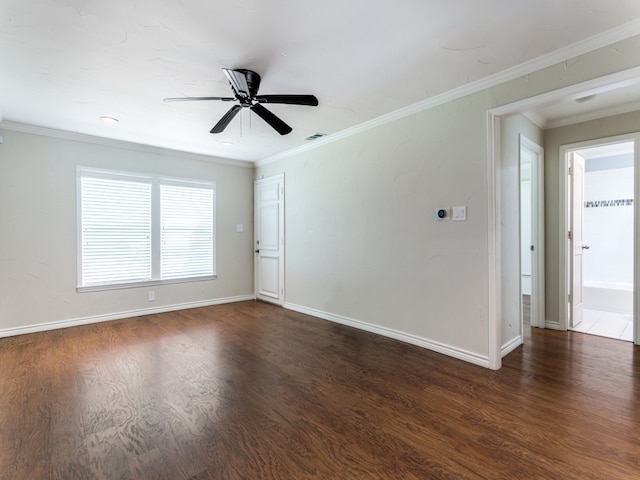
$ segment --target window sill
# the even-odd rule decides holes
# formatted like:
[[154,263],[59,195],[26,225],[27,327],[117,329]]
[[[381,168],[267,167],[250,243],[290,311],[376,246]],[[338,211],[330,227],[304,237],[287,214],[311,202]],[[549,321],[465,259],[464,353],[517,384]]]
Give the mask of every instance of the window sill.
[[78,293],[112,290],[136,288],[152,286],[185,283],[205,281],[213,280],[217,279],[217,275],[210,275],[206,276],[183,278],[164,280],[156,280],[137,282],[115,284],[111,284],[87,286],[79,286],[75,288]]

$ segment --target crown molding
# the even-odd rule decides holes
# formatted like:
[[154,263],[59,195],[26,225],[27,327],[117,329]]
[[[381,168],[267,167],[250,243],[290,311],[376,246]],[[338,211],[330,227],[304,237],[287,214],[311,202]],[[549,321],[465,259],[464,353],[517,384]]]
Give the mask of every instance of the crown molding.
[[543,130],[547,128],[548,124],[545,118],[536,112],[532,111],[526,111],[521,114],[539,128]]
[[154,146],[127,141],[50,128],[8,121],[5,121],[0,124],[0,129],[5,130],[38,135],[61,139],[130,150],[159,155],[173,155],[188,159],[221,165],[248,168],[254,168],[253,162],[228,159],[161,147]]
[[379,126],[398,120],[472,94],[482,91],[560,63],[640,34],[640,18],[620,26],[529,61],[504,70],[470,83],[442,93],[417,103],[397,110],[334,134],[330,134],[308,145],[304,145],[254,162],[254,166],[258,167],[299,154]]

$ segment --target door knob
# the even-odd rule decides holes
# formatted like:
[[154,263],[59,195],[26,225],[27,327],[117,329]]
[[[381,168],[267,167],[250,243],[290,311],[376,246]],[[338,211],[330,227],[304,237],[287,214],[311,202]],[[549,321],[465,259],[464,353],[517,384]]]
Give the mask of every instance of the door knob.
[[259,253],[259,249],[257,249],[256,248],[255,253]]
[[582,247],[580,247],[584,250],[586,250],[590,249],[590,246],[588,245],[582,245]]

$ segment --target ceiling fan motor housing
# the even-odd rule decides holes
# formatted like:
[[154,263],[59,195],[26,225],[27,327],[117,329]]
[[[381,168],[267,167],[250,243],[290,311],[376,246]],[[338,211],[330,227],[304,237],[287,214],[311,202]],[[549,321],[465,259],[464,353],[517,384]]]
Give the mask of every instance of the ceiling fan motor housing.
[[248,87],[249,91],[247,97],[240,95],[238,99],[241,101],[242,106],[249,107],[251,106],[255,96],[256,96],[260,86],[261,80],[261,76],[257,73],[251,70],[245,69],[236,69],[235,71],[242,73],[245,77]]

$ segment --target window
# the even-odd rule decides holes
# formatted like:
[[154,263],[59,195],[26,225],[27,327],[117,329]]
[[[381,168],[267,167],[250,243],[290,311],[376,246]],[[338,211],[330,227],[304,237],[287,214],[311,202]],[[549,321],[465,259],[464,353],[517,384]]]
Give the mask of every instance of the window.
[[78,216],[78,291],[208,279],[215,278],[215,184],[178,179],[78,168],[79,211]]

